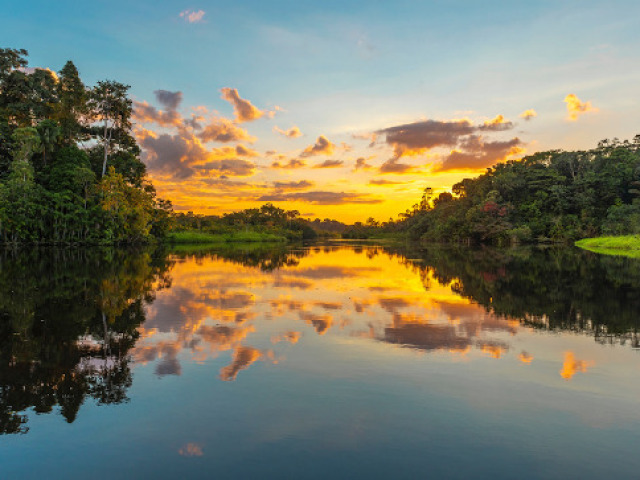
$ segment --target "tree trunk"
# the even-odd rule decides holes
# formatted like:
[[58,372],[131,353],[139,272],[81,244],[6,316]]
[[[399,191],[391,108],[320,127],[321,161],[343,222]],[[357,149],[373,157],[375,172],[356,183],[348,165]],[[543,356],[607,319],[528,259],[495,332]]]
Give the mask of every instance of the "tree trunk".
[[103,143],[104,151],[104,155],[102,173],[102,177],[104,177],[106,173],[107,159],[108,155],[107,150],[107,128],[108,122],[106,116],[105,118]]

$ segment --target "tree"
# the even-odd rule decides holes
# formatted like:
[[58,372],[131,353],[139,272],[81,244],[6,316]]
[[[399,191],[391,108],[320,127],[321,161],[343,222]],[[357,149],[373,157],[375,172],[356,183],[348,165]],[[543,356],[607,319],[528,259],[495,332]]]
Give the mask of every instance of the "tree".
[[103,152],[102,178],[106,174],[109,155],[117,144],[128,141],[128,133],[131,127],[132,103],[127,94],[129,86],[115,81],[100,81],[91,93],[91,109],[94,120],[103,125],[95,131],[101,140]]
[[37,129],[39,135],[41,148],[42,148],[43,160],[45,167],[46,165],[46,155],[48,151],[51,152],[57,143],[60,133],[60,129],[57,123],[51,120],[43,120],[38,124]]
[[61,128],[61,134],[63,142],[69,145],[77,140],[82,128],[82,117],[88,114],[87,107],[88,95],[84,84],[80,78],[77,68],[71,61],[67,61],[63,68],[59,71],[59,80],[57,84],[57,93],[59,100],[55,117],[59,123]]

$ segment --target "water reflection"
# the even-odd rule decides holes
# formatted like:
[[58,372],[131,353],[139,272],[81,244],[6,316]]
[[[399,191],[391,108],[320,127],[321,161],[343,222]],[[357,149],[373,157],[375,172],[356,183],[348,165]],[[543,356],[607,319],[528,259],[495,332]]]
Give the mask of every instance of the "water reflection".
[[38,414],[53,412],[55,406],[68,423],[73,422],[86,398],[91,397],[101,404],[112,404],[127,401],[127,390],[132,381],[129,353],[139,336],[138,327],[144,323],[144,305],[152,301],[155,293],[171,284],[167,275],[168,257],[139,252],[124,255],[110,250],[56,250],[45,252],[32,251],[18,253],[7,250],[0,255],[0,433],[24,433],[28,432],[26,409],[31,408]]
[[[534,332],[592,335],[597,342],[638,347],[637,325],[640,302],[640,270],[634,260],[603,257],[573,249],[520,249],[512,250],[436,248],[415,251],[404,247],[326,245],[307,248],[249,247],[220,250],[185,249],[172,251],[54,250],[28,253],[4,252],[0,259],[0,427],[1,433],[26,433],[29,408],[38,413],[58,411],[71,423],[88,397],[100,404],[126,403],[134,366],[150,365],[158,377],[183,375],[185,363],[206,364],[221,356],[227,360],[216,366],[218,379],[233,382],[258,364],[274,365],[286,362],[289,349],[305,349],[318,340],[328,347],[337,342],[382,346],[393,351],[440,354],[456,359],[514,360],[526,368],[533,368],[540,357],[556,359],[555,374],[567,382],[594,369],[599,361],[564,347],[552,350]],[[200,456],[203,449],[191,442],[180,449],[181,456]]]

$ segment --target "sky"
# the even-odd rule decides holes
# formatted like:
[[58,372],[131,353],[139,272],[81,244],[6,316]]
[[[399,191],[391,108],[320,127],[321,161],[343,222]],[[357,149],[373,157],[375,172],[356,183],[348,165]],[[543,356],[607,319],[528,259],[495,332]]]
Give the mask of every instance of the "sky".
[[0,45],[28,49],[30,66],[60,70],[68,59],[74,61],[87,85],[109,78],[129,85],[134,105],[134,132],[151,179],[162,197],[171,199],[176,210],[207,214],[221,214],[270,202],[281,208],[298,210],[306,218],[330,218],[348,222],[394,218],[419,200],[424,187],[445,192],[461,179],[479,175],[494,163],[549,149],[589,149],[605,138],[631,138],[640,132],[640,2],[574,0],[444,1],[327,1],[319,2],[244,0],[232,2],[210,1],[35,1],[7,2],[0,17]]

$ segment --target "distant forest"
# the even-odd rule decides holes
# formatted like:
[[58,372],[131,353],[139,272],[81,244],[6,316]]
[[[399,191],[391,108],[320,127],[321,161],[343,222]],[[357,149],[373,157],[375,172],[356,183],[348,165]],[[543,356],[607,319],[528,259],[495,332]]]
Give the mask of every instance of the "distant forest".
[[47,69],[31,69],[27,67],[27,50],[0,49],[0,243],[137,243],[164,236],[170,225],[172,209],[169,201],[157,198],[154,187],[146,178],[146,168],[139,158],[140,150],[131,134],[132,103],[128,96],[128,86],[112,80],[99,81],[94,87],[87,87],[82,81],[74,64],[69,60],[57,74]]
[[420,201],[401,215],[399,221],[379,224],[371,219],[365,224],[349,229],[344,235],[354,237],[374,236],[380,232],[393,232],[406,233],[411,239],[440,242],[509,244],[517,243],[552,242],[562,243],[603,234],[616,235],[640,233],[640,134],[631,141],[603,140],[596,148],[586,151],[547,151],[496,165],[477,178],[463,180],[452,187],[452,193],[444,192],[435,197],[431,188],[426,188]]

